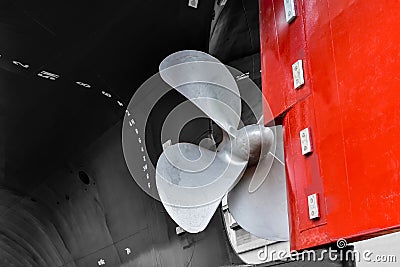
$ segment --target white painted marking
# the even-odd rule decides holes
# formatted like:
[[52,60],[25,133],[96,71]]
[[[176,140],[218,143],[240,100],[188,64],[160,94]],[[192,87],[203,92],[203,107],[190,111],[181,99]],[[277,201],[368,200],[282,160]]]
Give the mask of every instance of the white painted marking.
[[39,76],[43,78],[49,79],[54,81],[55,80],[60,77],[59,75],[45,71],[41,71],[41,72],[37,74]]
[[86,88],[91,88],[91,85],[88,84],[80,81],[78,81],[75,83]]

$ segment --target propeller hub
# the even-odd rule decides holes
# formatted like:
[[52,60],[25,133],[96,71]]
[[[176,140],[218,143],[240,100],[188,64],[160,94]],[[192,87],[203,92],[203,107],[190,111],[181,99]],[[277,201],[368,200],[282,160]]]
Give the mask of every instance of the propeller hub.
[[235,137],[232,141],[232,150],[235,155],[244,160],[248,160],[248,166],[256,165],[259,161],[267,155],[270,150],[274,140],[274,136],[272,130],[268,128],[261,125],[249,125],[242,128],[236,132]]

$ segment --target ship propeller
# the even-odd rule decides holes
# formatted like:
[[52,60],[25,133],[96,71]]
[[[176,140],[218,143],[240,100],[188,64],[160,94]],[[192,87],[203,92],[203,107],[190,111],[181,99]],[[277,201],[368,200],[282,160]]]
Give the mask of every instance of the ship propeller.
[[[189,233],[198,233],[205,229],[223,198],[227,193],[229,211],[241,227],[251,233],[264,239],[282,241],[289,239],[285,173],[282,155],[283,149],[277,140],[280,136],[274,128],[264,126],[262,118],[259,123],[243,126],[241,119],[242,105],[240,93],[236,80],[226,66],[210,55],[199,51],[186,50],[172,54],[163,60],[160,66],[160,76],[167,84],[175,89],[201,110],[223,130],[223,138],[219,145],[210,145],[208,140],[207,145],[186,143],[178,143],[167,147],[159,157],[156,168],[156,184],[160,199],[171,218],[181,227]],[[256,114],[256,117],[261,118],[262,114]]]

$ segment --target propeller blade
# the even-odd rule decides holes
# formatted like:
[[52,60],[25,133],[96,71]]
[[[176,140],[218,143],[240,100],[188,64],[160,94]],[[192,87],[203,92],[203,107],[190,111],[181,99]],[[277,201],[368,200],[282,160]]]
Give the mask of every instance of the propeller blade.
[[[273,241],[285,241],[289,240],[289,230],[287,206],[286,183],[284,164],[274,157],[272,168],[268,169],[268,161],[265,165],[265,158],[260,161],[258,168],[255,166],[248,168],[237,185],[228,193],[228,203],[229,211],[237,222],[242,228],[258,237]],[[254,176],[268,176],[256,192],[250,193],[248,190],[250,182]]]
[[225,150],[214,152],[197,145],[186,143],[179,143],[168,147],[160,156],[156,168],[156,183],[160,198],[163,203],[171,206],[190,208],[203,206],[221,199],[235,184],[242,175],[247,163],[238,159],[233,159],[229,151]]
[[170,216],[181,228],[190,233],[198,233],[202,231],[206,228],[215,212],[220,204],[222,199],[218,199],[218,200],[209,204],[200,207],[190,208],[175,207],[165,204],[163,205]]
[[164,81],[174,88],[192,102],[219,126],[231,135],[233,135],[233,130],[237,129],[240,121],[241,111],[241,100],[238,87],[234,78],[225,65],[207,53],[191,50],[183,50],[170,55],[163,60],[159,67],[160,71],[160,75]]
[[228,150],[224,149],[218,152],[211,151],[203,147],[187,143],[178,143],[167,148],[161,155],[158,161],[156,169],[156,182],[157,188],[161,201],[169,214],[175,222],[188,232],[197,232],[202,230],[207,225],[223,196],[235,185],[242,175],[247,164],[248,163],[233,157]]

